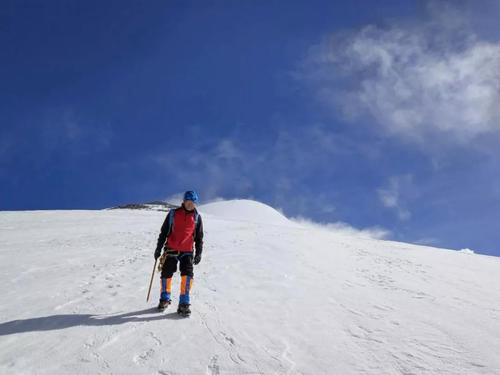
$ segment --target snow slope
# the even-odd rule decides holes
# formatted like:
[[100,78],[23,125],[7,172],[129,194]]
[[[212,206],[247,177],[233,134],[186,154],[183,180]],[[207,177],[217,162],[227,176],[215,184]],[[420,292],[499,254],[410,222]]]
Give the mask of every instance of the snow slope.
[[289,226],[293,224],[283,215],[271,207],[260,202],[249,200],[233,200],[229,201],[220,201],[207,204],[200,206],[199,210],[204,216],[208,215],[215,216],[216,218],[234,221],[238,221],[257,222],[263,224],[270,224],[279,225],[284,224]]
[[[202,263],[196,267],[192,297],[193,313],[189,319],[180,319],[173,310],[160,314],[154,311],[158,296],[157,275],[149,304],[145,301],[154,259],[153,252],[165,212],[126,210],[0,212],[0,374],[355,374],[500,374],[500,258],[385,241],[351,237],[291,222],[270,207],[252,201],[228,201],[199,207],[205,224],[205,249]],[[176,274],[173,288],[176,304],[179,278]]]

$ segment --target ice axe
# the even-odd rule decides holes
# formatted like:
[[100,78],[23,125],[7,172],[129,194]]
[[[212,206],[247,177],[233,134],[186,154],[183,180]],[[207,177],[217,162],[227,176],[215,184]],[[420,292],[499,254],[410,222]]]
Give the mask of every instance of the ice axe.
[[147,296],[147,300],[146,301],[148,302],[150,295],[152,285],[155,271],[157,262],[157,259],[155,259],[155,261],[152,274],[150,282]]

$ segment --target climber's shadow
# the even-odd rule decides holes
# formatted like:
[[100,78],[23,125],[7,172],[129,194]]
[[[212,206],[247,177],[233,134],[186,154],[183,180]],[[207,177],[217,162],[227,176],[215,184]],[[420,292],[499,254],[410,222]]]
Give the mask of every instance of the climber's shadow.
[[9,321],[10,322],[0,323],[0,336],[26,332],[48,331],[57,330],[78,326],[96,326],[117,325],[132,322],[144,322],[167,319],[177,319],[181,318],[176,313],[164,314],[159,314],[156,308],[150,308],[116,315],[69,314],[55,315],[25,319]]

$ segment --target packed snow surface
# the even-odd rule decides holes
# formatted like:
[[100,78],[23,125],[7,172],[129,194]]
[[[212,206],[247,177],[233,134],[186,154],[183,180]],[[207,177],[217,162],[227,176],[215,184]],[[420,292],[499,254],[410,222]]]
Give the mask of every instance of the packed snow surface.
[[290,222],[275,210],[257,201],[215,202],[200,208],[205,228],[205,244],[202,262],[196,268],[192,296],[192,316],[181,319],[175,312],[178,295],[179,274],[174,275],[174,305],[161,314],[155,311],[159,294],[159,277],[156,272],[152,298],[146,303],[147,290],[154,262],[153,253],[166,212],[131,210],[0,212],[0,374],[385,374],[500,374],[500,258],[393,242],[352,237]]
[[260,202],[249,200],[232,200],[228,201],[222,201],[210,203],[200,206],[198,210],[202,213],[208,214],[217,217],[217,218],[235,221],[244,221],[255,222],[263,224],[272,224],[277,225],[286,224],[291,225],[290,221],[283,215],[273,208]]

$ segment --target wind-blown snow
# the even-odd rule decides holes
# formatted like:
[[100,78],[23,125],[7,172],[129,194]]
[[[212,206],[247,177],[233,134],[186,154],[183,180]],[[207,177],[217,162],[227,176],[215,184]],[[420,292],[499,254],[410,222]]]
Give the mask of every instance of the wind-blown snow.
[[[0,270],[2,289],[0,297],[0,374],[13,374],[371,374],[500,374],[500,258],[386,241],[351,237],[279,220],[273,209],[253,201],[216,202],[200,207],[205,227],[205,249],[202,262],[196,267],[192,298],[192,317],[180,320],[173,309],[161,314],[155,311],[158,295],[158,273],[149,303],[145,299],[154,261],[153,254],[159,230],[167,213],[141,210],[0,212]],[[174,277],[174,305],[177,301],[179,274]]]
[[459,250],[459,252],[467,254],[474,254],[476,253],[472,250],[468,248],[464,248],[464,249]]

